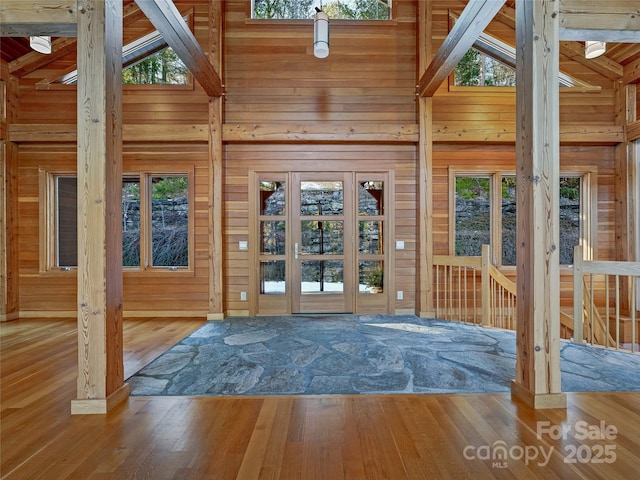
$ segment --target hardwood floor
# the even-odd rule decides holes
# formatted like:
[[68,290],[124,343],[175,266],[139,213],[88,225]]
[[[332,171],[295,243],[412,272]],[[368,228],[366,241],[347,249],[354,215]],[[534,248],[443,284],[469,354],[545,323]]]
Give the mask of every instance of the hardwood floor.
[[[640,393],[596,393],[568,394],[568,410],[535,411],[511,400],[508,394],[454,395],[403,395],[240,397],[131,397],[108,415],[70,416],[70,402],[74,398],[77,356],[75,320],[27,320],[1,324],[1,391],[0,474],[9,479],[269,479],[489,479],[636,479],[640,470]],[[203,323],[195,319],[130,319],[125,322],[125,369],[127,377]],[[565,439],[558,432],[568,428]]]

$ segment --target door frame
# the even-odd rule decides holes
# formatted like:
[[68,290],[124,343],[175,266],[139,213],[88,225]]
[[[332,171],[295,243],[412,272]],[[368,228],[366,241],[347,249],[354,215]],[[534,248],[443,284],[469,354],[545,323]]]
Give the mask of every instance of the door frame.
[[[289,263],[291,267],[290,283],[291,287],[291,308],[293,314],[332,313],[354,313],[354,289],[353,261],[354,251],[354,204],[353,185],[355,177],[354,172],[290,172],[290,207],[289,217],[291,236],[291,243],[289,247]],[[307,254],[303,252],[301,223],[307,221],[343,221],[342,255]],[[343,205],[342,215],[302,215],[302,182],[342,182]],[[302,291],[302,262],[315,260],[322,261],[343,261],[343,293],[306,293]]]
[[[350,216],[354,239],[345,239],[345,245],[351,245],[350,264],[344,263],[345,275],[349,272],[353,292],[350,311],[354,313],[371,313],[390,314],[394,312],[395,305],[392,293],[395,289],[395,258],[393,246],[395,242],[395,224],[392,201],[394,197],[395,177],[393,170],[383,170],[367,171],[355,170],[342,171],[288,170],[250,170],[248,190],[249,234],[249,285],[247,298],[249,316],[288,315],[293,313],[292,272],[293,268],[294,246],[292,230],[292,193],[295,174],[308,175],[320,179],[333,175],[351,176],[351,187],[345,186],[345,196],[350,195],[351,212]],[[384,255],[384,293],[374,294],[359,292],[358,251],[358,230],[359,220],[356,197],[357,187],[359,179],[384,180],[384,226],[385,230],[383,251]],[[286,185],[285,192],[286,214],[280,218],[286,223],[285,233],[286,255],[270,257],[276,260],[286,260],[286,292],[281,295],[272,295],[260,294],[260,261],[268,258],[260,255],[260,237],[259,226],[260,218],[258,185],[260,181],[283,181]]]

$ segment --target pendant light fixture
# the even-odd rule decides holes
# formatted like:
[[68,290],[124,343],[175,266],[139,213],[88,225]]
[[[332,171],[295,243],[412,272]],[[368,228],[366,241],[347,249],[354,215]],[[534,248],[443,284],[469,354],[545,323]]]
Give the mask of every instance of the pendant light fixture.
[[30,36],[30,47],[34,50],[40,53],[45,54],[51,54],[51,36]]
[[318,58],[326,58],[329,54],[329,16],[320,8],[316,7],[316,13],[314,17],[314,56]]
[[600,56],[606,52],[606,43],[602,41],[585,41],[585,58],[590,59],[596,58],[596,57]]

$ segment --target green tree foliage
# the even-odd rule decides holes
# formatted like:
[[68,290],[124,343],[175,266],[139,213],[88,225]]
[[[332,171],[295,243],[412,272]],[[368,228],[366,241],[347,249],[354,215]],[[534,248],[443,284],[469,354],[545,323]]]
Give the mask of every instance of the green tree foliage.
[[157,180],[154,179],[153,193],[152,196],[153,200],[167,200],[174,199],[178,197],[183,197],[187,195],[187,177],[183,176],[178,176],[174,177],[162,177]]
[[168,84],[173,85],[186,84],[188,81],[188,71],[186,67],[171,48],[167,48],[136,63],[122,70],[123,84],[143,84],[147,85],[158,84]]
[[[322,9],[329,15],[330,19],[389,20],[389,8],[387,0],[333,0],[322,4]],[[312,0],[254,0],[254,8],[253,17],[263,19],[308,19],[313,17],[315,13],[315,7],[319,2]]]
[[488,200],[490,195],[490,181],[488,177],[456,177],[456,193],[458,197],[467,200],[475,198],[480,198]]
[[455,86],[515,86],[515,70],[499,61],[472,48],[464,56],[454,70]]
[[294,19],[311,18],[313,15],[313,0],[255,0],[254,5],[254,18],[269,19]]

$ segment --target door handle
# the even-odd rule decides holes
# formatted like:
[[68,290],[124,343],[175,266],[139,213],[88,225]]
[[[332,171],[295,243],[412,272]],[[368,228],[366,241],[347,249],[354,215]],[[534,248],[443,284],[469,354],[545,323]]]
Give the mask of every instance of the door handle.
[[294,259],[296,259],[297,260],[299,255],[298,254],[298,242],[294,243]]

